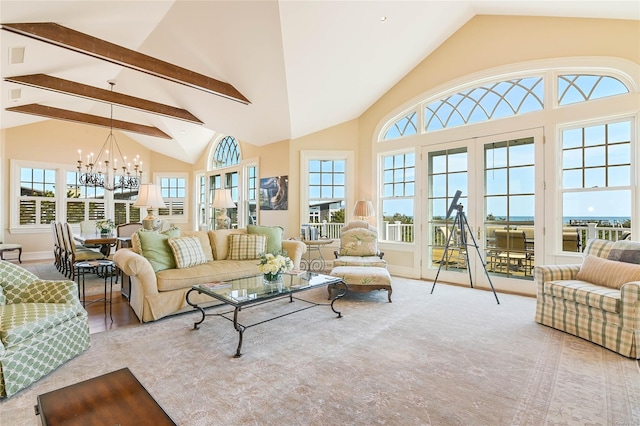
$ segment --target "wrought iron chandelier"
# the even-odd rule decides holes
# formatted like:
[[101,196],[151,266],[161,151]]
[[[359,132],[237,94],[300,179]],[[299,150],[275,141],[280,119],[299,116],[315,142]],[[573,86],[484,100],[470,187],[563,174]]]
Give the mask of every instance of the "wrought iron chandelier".
[[[139,188],[142,175],[142,161],[139,161],[139,155],[134,158],[133,168],[131,163],[127,163],[127,157],[123,156],[113,132],[113,104],[111,104],[110,127],[110,131],[108,136],[98,154],[95,158],[93,153],[88,154],[85,164],[82,160],[82,151],[78,150],[79,158],[77,168],[79,172],[79,184],[91,187],[99,187],[111,191],[119,189],[135,190]],[[109,80],[112,92],[116,81]],[[119,160],[121,165],[117,165]]]

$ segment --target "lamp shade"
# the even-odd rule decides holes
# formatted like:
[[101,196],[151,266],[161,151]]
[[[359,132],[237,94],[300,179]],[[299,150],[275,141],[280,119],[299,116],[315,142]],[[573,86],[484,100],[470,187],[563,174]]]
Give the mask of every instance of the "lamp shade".
[[232,208],[236,207],[231,195],[231,189],[216,189],[214,194],[214,198],[212,206],[217,209],[228,208]]
[[353,215],[359,217],[370,217],[375,216],[375,212],[371,201],[367,201],[361,200],[356,203],[354,210]]
[[164,208],[167,206],[162,198],[160,187],[154,184],[141,184],[138,191],[138,195],[137,199],[133,205],[136,207],[153,209],[154,208]]

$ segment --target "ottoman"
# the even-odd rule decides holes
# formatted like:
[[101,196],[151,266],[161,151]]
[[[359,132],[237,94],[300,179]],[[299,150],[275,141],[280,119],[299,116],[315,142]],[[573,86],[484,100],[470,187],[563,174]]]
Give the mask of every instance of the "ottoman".
[[[354,266],[338,266],[333,268],[330,274],[332,276],[341,278],[349,287],[349,292],[369,292],[373,290],[388,290],[388,300],[391,304],[391,297],[392,291],[390,274],[386,268],[380,267]],[[335,285],[328,285],[329,298],[331,298]]]

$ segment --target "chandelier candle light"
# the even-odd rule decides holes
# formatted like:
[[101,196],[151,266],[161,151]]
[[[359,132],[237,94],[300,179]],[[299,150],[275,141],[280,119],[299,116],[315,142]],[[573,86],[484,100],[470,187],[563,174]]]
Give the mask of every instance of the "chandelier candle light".
[[[127,157],[123,155],[113,133],[113,104],[111,104],[110,131],[101,149],[95,159],[93,152],[87,155],[86,163],[83,163],[82,156],[82,151],[78,150],[79,157],[77,168],[80,174],[79,181],[81,185],[92,187],[99,187],[111,191],[118,189],[138,189],[142,175],[142,163],[137,155],[134,160],[133,169],[131,163],[127,163]],[[107,81],[111,86],[111,92],[116,81]],[[118,166],[118,156],[122,165]],[[121,168],[121,175],[117,174]]]

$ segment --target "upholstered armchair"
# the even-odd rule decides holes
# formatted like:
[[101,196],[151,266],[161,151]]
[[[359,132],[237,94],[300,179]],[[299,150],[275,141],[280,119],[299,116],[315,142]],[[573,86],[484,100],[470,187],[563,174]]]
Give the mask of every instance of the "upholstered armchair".
[[9,397],[38,380],[72,358],[89,348],[90,342],[87,314],[78,298],[76,282],[64,280],[41,280],[35,275],[20,266],[4,261],[0,261],[0,398]]
[[383,259],[384,253],[380,252],[378,248],[378,236],[377,229],[364,221],[353,221],[341,228],[340,245],[338,250],[334,252],[335,258],[333,266],[361,266],[382,267],[386,268],[387,262]]
[[[391,277],[387,269],[387,263],[383,258],[383,253],[379,251],[377,229],[364,221],[352,221],[341,229],[340,245],[339,250],[335,251],[334,267],[331,272],[332,276],[340,277],[348,286],[350,292],[369,292],[375,290],[387,290],[388,301],[391,302],[392,289],[391,284]],[[331,298],[333,290],[337,288],[334,284],[328,286],[329,296]]]

